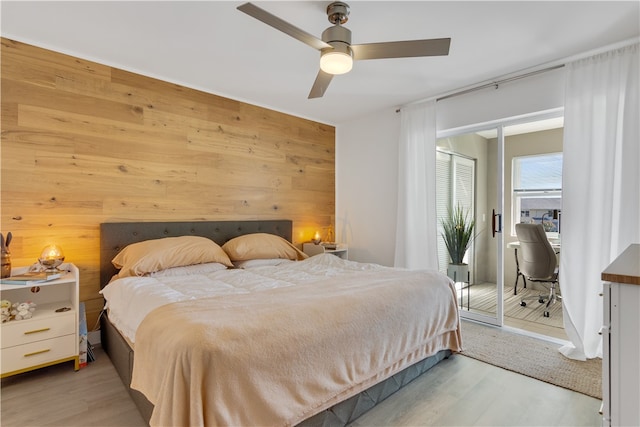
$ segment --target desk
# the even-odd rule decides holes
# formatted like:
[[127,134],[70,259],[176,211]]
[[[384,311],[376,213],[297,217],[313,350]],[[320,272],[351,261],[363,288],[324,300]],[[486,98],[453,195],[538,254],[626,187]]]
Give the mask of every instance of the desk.
[[[518,249],[521,245],[519,241],[515,241],[513,242],[509,242],[507,245],[508,248],[514,248],[514,253],[517,272],[516,280],[514,286],[514,295],[517,295],[517,286],[519,278],[522,276],[525,289],[527,285],[526,279],[523,273],[520,271],[519,266],[518,253]],[[561,246],[560,242],[550,242],[552,247],[556,254],[560,252]]]
[[[507,244],[508,249],[509,248],[513,248],[517,250],[521,245],[519,241],[515,241]],[[550,243],[552,247],[555,251],[559,251],[561,248],[561,243],[557,242],[554,242],[550,241]]]

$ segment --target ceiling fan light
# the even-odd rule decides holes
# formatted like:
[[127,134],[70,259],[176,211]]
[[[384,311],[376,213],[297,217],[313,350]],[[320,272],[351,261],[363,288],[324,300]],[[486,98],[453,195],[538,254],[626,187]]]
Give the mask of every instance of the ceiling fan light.
[[320,60],[320,66],[321,70],[329,74],[337,75],[349,72],[352,68],[353,64],[353,57],[347,53],[333,50],[328,52],[323,53]]

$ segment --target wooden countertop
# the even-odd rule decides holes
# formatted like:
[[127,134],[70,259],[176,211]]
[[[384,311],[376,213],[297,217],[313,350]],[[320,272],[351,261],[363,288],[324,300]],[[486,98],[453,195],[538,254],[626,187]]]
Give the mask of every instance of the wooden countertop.
[[640,244],[632,244],[621,254],[602,272],[601,279],[605,281],[636,285],[640,285]]

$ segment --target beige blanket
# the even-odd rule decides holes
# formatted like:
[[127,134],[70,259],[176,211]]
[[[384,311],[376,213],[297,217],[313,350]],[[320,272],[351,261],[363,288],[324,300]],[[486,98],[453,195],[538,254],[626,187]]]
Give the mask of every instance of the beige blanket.
[[293,425],[387,378],[408,366],[443,349],[462,350],[455,291],[446,277],[434,272],[397,271],[389,269],[326,279],[318,282],[251,293],[172,303],[155,309],[142,322],[136,334],[135,358],[132,387],[142,392],[155,407],[150,422],[151,426],[288,426]]

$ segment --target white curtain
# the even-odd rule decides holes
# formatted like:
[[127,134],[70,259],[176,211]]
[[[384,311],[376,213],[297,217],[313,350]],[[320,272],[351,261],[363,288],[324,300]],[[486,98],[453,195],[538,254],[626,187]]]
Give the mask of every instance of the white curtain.
[[436,124],[435,101],[402,107],[399,148],[398,201],[396,235],[395,266],[410,269],[438,269],[437,250],[436,183]]
[[639,125],[640,67],[639,44],[632,45],[568,64],[566,70],[563,179],[562,246],[560,269],[560,284],[563,297],[564,325],[571,343],[561,348],[561,353],[570,358],[580,360],[602,356],[602,340],[598,333],[603,321],[603,302],[599,294],[602,290],[601,272],[630,244],[640,242],[640,140]]

